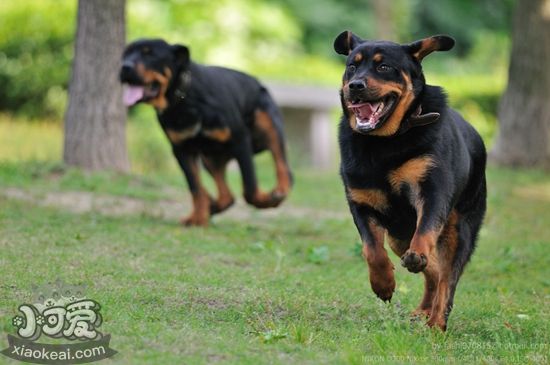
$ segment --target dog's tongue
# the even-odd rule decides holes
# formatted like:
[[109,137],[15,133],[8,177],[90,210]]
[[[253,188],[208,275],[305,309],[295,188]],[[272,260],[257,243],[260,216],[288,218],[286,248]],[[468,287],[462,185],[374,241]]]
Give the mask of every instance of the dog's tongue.
[[378,119],[378,115],[377,112],[380,106],[381,102],[372,103],[364,103],[356,105],[351,105],[356,116],[361,122],[368,122],[372,124],[376,123]]
[[125,85],[123,89],[123,101],[126,106],[130,106],[133,105],[143,98],[144,94],[144,86]]

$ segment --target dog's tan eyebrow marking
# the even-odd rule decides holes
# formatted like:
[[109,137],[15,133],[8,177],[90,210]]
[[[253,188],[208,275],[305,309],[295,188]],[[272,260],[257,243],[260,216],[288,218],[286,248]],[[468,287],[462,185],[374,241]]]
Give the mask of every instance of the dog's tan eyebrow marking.
[[376,53],[373,57],[373,61],[378,62],[382,61],[383,57],[381,53]]
[[357,53],[354,57],[354,62],[358,63],[362,61],[363,59],[363,55],[361,53]]

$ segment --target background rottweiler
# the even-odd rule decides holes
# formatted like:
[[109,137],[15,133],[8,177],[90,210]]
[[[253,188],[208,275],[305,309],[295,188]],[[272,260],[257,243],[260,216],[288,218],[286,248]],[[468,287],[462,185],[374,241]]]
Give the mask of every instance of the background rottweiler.
[[363,253],[369,268],[369,275],[372,289],[382,300],[390,300],[395,288],[393,267],[384,248],[385,235],[390,248],[401,257],[401,264],[413,273],[423,272],[425,279],[425,289],[422,301],[413,314],[428,316],[428,326],[437,326],[445,330],[459,278],[474,249],[476,240],[486,209],[486,188],[485,175],[486,153],[482,140],[476,131],[458,113],[447,106],[445,95],[440,87],[426,85],[421,66],[422,59],[433,51],[445,51],[454,47],[454,40],[447,36],[435,36],[406,45],[380,41],[365,41],[347,31],[340,34],[333,43],[336,52],[347,56],[347,66],[344,74],[341,95],[343,114],[339,128],[339,142],[341,153],[341,172],[351,213],[363,242]]
[[[181,45],[170,45],[162,40],[145,40],[136,41],[128,45],[123,54],[123,63],[119,79],[125,84],[124,101],[126,105],[144,102],[152,105],[156,110],[158,119],[172,146],[173,152],[186,177],[193,200],[193,212],[181,222],[186,225],[207,225],[210,215],[224,211],[233,204],[234,198],[225,181],[225,171],[228,161],[235,157],[241,170],[246,202],[260,208],[277,207],[289,193],[292,183],[291,172],[286,160],[282,118],[280,112],[265,87],[254,78],[241,72],[219,67],[202,66],[191,61],[188,48]],[[271,151],[275,163],[277,184],[272,193],[264,193],[258,188],[252,155],[267,149]],[[201,183],[199,171],[199,159],[214,179],[218,190],[218,199],[211,198]]]

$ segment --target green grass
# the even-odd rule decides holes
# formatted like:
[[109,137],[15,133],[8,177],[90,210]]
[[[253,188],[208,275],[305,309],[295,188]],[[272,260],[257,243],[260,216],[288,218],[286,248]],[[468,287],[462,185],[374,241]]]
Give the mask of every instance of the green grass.
[[[337,174],[297,170],[295,189],[286,205],[303,215],[273,214],[247,211],[250,219],[239,218],[239,206],[214,219],[210,228],[182,229],[174,220],[137,212],[115,217],[93,212],[78,214],[28,200],[0,197],[0,347],[7,345],[6,333],[13,333],[11,319],[17,312],[17,305],[32,299],[32,286],[60,278],[71,284],[86,283],[88,296],[102,304],[103,332],[112,334],[112,346],[120,352],[113,364],[221,363],[238,364],[307,364],[422,363],[548,364],[549,351],[550,271],[547,264],[550,244],[550,175],[535,171],[518,171],[490,168],[489,173],[489,207],[478,248],[461,281],[447,333],[442,334],[410,321],[408,313],[419,303],[422,290],[422,277],[404,271],[393,254],[398,288],[391,305],[380,302],[370,290],[366,268],[357,251],[358,236],[344,203],[343,192]],[[127,176],[107,173],[85,174],[52,163],[0,163],[0,190],[19,189],[33,196],[51,192],[85,191],[100,195],[126,196],[150,202],[166,199],[187,201],[184,185],[178,173],[154,176]],[[240,190],[237,172],[230,173],[234,192]],[[262,172],[262,185],[268,186],[272,177]],[[3,356],[0,363],[9,363]]]

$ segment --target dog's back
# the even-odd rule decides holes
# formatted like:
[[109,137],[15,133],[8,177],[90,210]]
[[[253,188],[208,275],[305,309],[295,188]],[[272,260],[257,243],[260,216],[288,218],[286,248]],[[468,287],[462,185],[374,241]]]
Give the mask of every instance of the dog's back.
[[[216,105],[229,109],[225,111],[234,117],[227,119],[227,124],[236,124],[241,118],[244,125],[252,132],[254,132],[255,113],[258,109],[267,113],[273,121],[274,125],[278,134],[282,136],[284,134],[282,116],[275,102],[265,86],[260,83],[257,79],[249,75],[239,71],[222,67],[214,66],[205,66],[194,64],[192,73],[196,79],[196,83],[200,85],[203,92],[203,97],[211,101],[209,104],[212,108]],[[260,147],[259,143],[254,143],[254,149],[257,153],[267,147]],[[236,107],[239,110],[231,110]],[[235,118],[235,113],[239,114]]]

